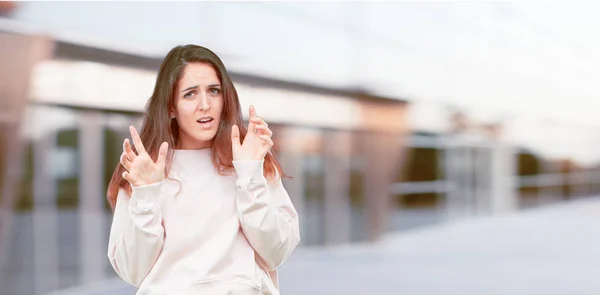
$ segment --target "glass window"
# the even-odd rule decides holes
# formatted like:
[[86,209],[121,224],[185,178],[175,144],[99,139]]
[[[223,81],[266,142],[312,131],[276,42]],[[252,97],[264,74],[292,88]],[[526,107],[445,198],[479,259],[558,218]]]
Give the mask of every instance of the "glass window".
[[364,191],[364,174],[365,172],[363,150],[361,148],[361,142],[357,132],[352,135],[352,145],[350,161],[350,173],[349,190],[350,206],[351,210],[350,215],[350,241],[363,241],[368,239],[366,213]]
[[[23,150],[21,167],[22,171],[11,217],[12,235],[8,249],[8,271],[19,273],[18,278],[29,278],[33,277],[37,267],[47,267],[48,272],[54,275],[39,279],[52,286],[59,287],[73,286],[79,282],[79,250],[79,215],[77,209],[79,201],[79,145],[78,138],[80,114],[76,109],[41,105],[29,105],[26,109],[23,120],[21,136]],[[14,279],[10,285],[15,286],[15,294],[21,294],[31,288],[32,283]],[[45,264],[46,259],[57,264]],[[45,245],[43,250],[37,245]],[[35,257],[42,257],[36,261]]]

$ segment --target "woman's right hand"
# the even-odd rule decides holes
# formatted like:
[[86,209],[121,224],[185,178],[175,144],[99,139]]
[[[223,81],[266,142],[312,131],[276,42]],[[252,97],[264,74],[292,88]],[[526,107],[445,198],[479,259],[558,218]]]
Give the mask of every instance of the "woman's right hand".
[[131,126],[129,128],[137,154],[133,150],[129,141],[129,139],[125,139],[123,145],[123,152],[120,158],[120,162],[126,170],[122,175],[133,187],[137,187],[151,184],[163,181],[165,174],[165,165],[168,148],[168,143],[164,142],[161,144],[156,162],[155,163],[145,149],[135,127]]

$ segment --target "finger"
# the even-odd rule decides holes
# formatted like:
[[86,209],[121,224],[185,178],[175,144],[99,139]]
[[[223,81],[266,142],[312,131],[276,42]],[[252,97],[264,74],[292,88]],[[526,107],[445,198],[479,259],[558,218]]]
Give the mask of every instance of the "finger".
[[131,163],[127,158],[127,156],[125,152],[121,154],[120,161],[120,163],[128,172],[131,168]]
[[231,136],[232,146],[234,148],[241,145],[240,140],[240,136],[239,129],[237,125],[233,125],[232,128]]
[[134,126],[131,126],[129,127],[132,138],[134,142],[134,145],[138,153],[138,155],[142,153],[146,153],[146,152],[140,137],[137,131]]
[[273,135],[272,131],[267,127],[269,126],[261,125],[257,125],[256,128],[261,135],[266,135],[271,136]]
[[251,134],[255,134],[256,132],[256,124],[252,119],[256,117],[256,110],[254,106],[252,105],[250,105],[249,110],[249,116],[248,133]]
[[168,150],[168,144],[167,142],[163,142],[160,147],[159,150],[158,158],[157,159],[157,163],[160,167],[164,167],[164,166],[166,162],[166,158]]
[[248,126],[248,134],[255,134],[256,132],[256,126],[257,124],[251,121],[249,121]]
[[[261,127],[259,126],[263,126],[268,128],[268,123],[265,122],[261,117],[255,116],[251,118],[250,119],[250,124],[252,124],[254,132],[252,133],[257,133],[257,134],[261,131]],[[261,133],[263,133],[262,131]]]
[[254,123],[256,129],[259,126],[264,126],[269,127],[269,123],[268,125],[267,122],[260,117],[255,117],[251,119],[250,118],[250,123]]
[[129,141],[129,139],[126,139],[124,140],[123,149],[129,161],[131,161],[135,160],[136,156],[134,151],[133,150]]
[[133,179],[131,178],[131,174],[128,172],[126,171],[122,173],[122,177],[127,180],[130,184],[133,184]]
[[128,172],[126,171],[122,173],[122,177],[128,181],[132,186],[136,186],[137,176],[135,177],[131,174]]
[[260,135],[259,137],[270,147],[274,146],[273,145],[273,142],[270,136],[266,135]]
[[251,117],[250,122],[256,123],[258,125],[263,125],[268,126],[268,125],[265,120],[260,117],[257,116],[252,118]]

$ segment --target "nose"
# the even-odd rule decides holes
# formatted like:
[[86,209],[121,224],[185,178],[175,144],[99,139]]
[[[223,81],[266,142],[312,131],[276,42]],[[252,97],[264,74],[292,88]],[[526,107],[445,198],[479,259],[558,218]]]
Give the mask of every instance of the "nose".
[[210,104],[208,97],[209,96],[205,93],[200,96],[200,98],[199,107],[201,111],[208,111],[210,108],[211,107]]

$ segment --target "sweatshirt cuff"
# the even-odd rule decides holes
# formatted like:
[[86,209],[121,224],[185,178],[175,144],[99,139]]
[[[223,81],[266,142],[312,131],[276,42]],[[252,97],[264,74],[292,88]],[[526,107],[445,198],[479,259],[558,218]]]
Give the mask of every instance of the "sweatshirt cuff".
[[161,190],[164,180],[159,182],[147,185],[141,186],[136,187],[132,186],[132,198],[139,209],[143,210],[143,211],[151,209],[157,206],[160,202],[160,194]]
[[232,161],[238,177],[236,184],[239,187],[243,188],[246,187],[251,183],[260,182],[258,183],[266,182],[264,175],[263,168],[264,160],[256,160],[252,161],[248,160],[249,161]]

